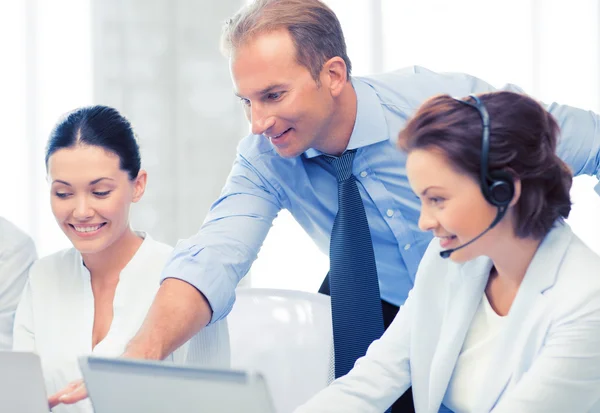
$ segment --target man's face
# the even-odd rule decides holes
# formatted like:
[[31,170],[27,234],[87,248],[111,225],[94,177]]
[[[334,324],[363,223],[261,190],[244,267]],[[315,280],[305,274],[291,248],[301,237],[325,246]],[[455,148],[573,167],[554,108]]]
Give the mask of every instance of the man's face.
[[317,84],[308,69],[296,61],[296,49],[288,30],[278,30],[258,35],[235,49],[230,60],[230,67],[235,93],[241,99],[247,117],[251,125],[253,134],[263,135],[270,140],[280,155],[284,157],[296,157],[310,148],[321,149],[323,140],[328,138],[331,119],[334,108],[334,101],[327,87]]

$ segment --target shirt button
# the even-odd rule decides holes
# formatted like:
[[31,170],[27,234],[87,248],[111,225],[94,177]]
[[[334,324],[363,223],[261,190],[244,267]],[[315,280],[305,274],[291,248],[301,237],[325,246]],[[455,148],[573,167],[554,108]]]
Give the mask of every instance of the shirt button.
[[392,209],[388,209],[386,213],[386,214],[388,217],[392,217],[394,215],[394,211]]
[[404,250],[409,250],[411,246],[411,244],[409,243],[404,245]]
[[364,178],[368,175],[366,171],[362,171],[360,174],[361,177]]

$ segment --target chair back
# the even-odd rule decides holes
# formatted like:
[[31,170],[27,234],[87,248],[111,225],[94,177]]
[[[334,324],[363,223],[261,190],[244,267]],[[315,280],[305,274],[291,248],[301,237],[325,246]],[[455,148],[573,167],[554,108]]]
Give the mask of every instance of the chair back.
[[330,383],[334,375],[333,362],[333,343],[330,298],[322,294],[288,290],[257,288],[242,288],[237,290],[237,301],[228,317],[231,352],[231,367],[235,369],[253,370],[262,373],[269,387],[277,413],[288,413],[292,411]]

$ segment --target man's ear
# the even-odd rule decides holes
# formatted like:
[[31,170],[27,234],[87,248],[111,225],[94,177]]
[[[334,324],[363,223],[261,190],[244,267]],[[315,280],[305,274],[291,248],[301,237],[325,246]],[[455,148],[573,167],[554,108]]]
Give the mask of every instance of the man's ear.
[[332,96],[335,97],[339,96],[347,82],[349,81],[347,73],[347,68],[346,64],[342,58],[336,55],[324,63],[320,76],[321,78],[321,84],[329,89]]

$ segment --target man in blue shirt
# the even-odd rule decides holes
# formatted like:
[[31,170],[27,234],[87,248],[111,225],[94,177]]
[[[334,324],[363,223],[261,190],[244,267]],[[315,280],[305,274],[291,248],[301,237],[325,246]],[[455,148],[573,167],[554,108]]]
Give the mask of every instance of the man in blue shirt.
[[[412,286],[419,262],[431,238],[417,228],[420,203],[408,185],[405,168],[405,154],[396,149],[397,135],[407,120],[426,98],[442,93],[460,97],[496,90],[490,84],[466,74],[438,74],[419,67],[368,77],[350,77],[351,67],[340,25],[334,13],[318,0],[258,0],[242,9],[225,27],[224,47],[229,57],[233,84],[252,126],[252,133],[240,142],[235,162],[220,197],[212,206],[201,229],[195,236],[179,243],[164,270],[164,282],[141,330],[129,345],[126,356],[151,359],[164,358],[203,327],[226,316],[234,305],[236,285],[250,268],[278,212],[287,208],[324,253],[328,253],[332,226],[338,207],[337,183],[330,164],[320,154],[339,156],[347,150],[356,149],[353,168],[368,219],[375,255],[381,299],[395,310],[403,304]],[[600,174],[600,117],[594,113],[555,104],[546,106],[562,127],[562,142],[558,152],[577,174]],[[82,394],[65,397],[66,402],[77,400]],[[519,91],[517,87],[508,85],[505,89]]]

